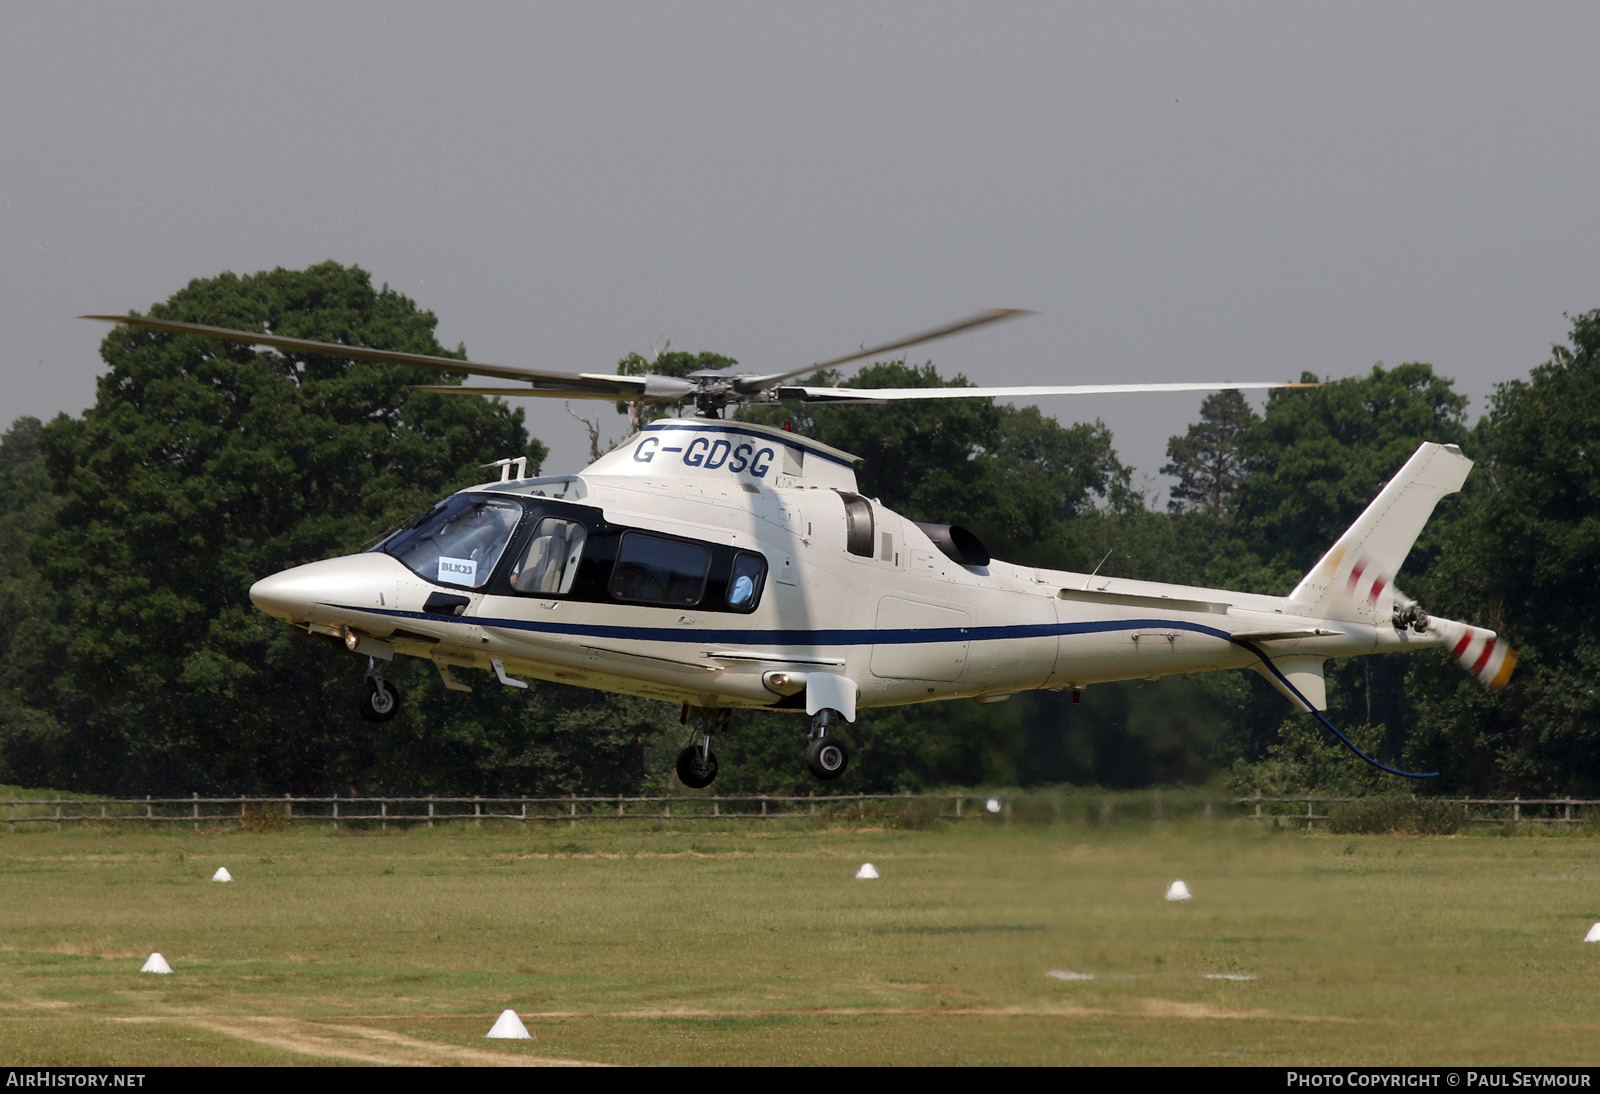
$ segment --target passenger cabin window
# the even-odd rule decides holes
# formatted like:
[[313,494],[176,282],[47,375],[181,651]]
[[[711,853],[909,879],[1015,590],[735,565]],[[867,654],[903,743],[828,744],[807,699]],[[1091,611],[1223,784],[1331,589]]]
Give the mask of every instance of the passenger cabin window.
[[675,606],[693,606],[700,602],[705,589],[711,558],[710,549],[703,545],[632,531],[623,534],[608,588],[611,596],[619,600]]
[[765,560],[759,555],[742,552],[735,557],[726,596],[727,606],[740,611],[753,611],[758,604],[766,569]]
[[440,583],[477,588],[488,580],[523,513],[521,505],[512,500],[487,499],[480,496],[456,495],[390,536],[375,549],[391,555],[425,579]]
[[576,521],[547,516],[538,522],[521,560],[509,575],[514,590],[522,593],[565,595],[572,589],[587,536],[585,526]]
[[860,495],[839,491],[845,505],[847,532],[847,550],[850,554],[872,559],[874,552],[874,521],[871,503]]

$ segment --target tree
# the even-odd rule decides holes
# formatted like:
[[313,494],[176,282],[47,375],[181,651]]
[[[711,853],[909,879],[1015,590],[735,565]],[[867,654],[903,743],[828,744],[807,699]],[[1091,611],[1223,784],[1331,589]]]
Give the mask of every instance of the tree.
[[28,547],[41,528],[49,525],[60,502],[50,485],[38,444],[43,425],[34,417],[20,417],[0,439],[0,555],[8,561],[0,578],[0,780],[42,786],[62,745],[61,728],[49,710],[49,682],[55,678],[57,661],[50,654],[60,646],[60,621],[66,614],[62,601],[50,591],[28,559]]
[[[1434,374],[1431,365],[1410,362],[1391,369],[1376,364],[1367,376],[1330,381],[1315,389],[1280,389],[1270,392],[1264,416],[1239,436],[1246,475],[1238,487],[1238,517],[1241,537],[1256,566],[1273,573],[1273,584],[1256,591],[1286,593],[1348,526],[1423,441],[1469,445],[1464,416],[1466,397],[1455,392],[1449,380]],[[1307,372],[1301,379],[1314,383],[1317,378]]]
[[[620,785],[624,768],[637,780],[637,720],[614,718],[592,738],[593,706],[554,689],[528,704],[483,687],[445,714],[433,707],[439,688],[427,666],[395,666],[408,692],[405,715],[380,733],[351,717],[351,697],[365,665],[263,616],[245,595],[254,579],[291,565],[356,550],[374,534],[479,478],[488,459],[525,454],[536,469],[545,447],[527,438],[518,412],[497,401],[413,391],[408,385],[452,383],[437,373],[316,356],[296,356],[119,327],[102,344],[107,365],[95,405],[80,420],[61,416],[40,432],[39,445],[62,503],[53,521],[34,541],[30,557],[73,613],[57,668],[61,682],[51,708],[67,736],[53,777],[80,789],[153,791],[224,787],[279,792],[350,786],[445,788]],[[386,287],[374,290],[365,271],[326,263],[309,269],[197,280],[151,312],[161,317],[437,355],[433,316]]]
[[1600,619],[1593,610],[1593,591],[1600,582],[1600,353],[1600,310],[1573,318],[1570,346],[1554,346],[1550,357],[1526,378],[1499,385],[1474,439],[1482,460],[1466,509],[1446,531],[1449,545],[1421,590],[1429,610],[1491,626],[1518,649],[1521,657],[1509,688],[1489,694],[1442,656],[1415,665],[1411,674],[1421,716],[1414,751],[1441,763],[1447,786],[1458,791],[1592,794],[1600,790],[1600,700],[1593,683],[1600,670]]
[[[1237,486],[1235,522],[1207,565],[1204,584],[1284,596],[1355,519],[1424,440],[1471,446],[1464,420],[1465,399],[1427,364],[1409,363],[1390,369],[1378,364],[1366,375],[1327,382],[1317,389],[1279,389],[1270,393],[1264,415],[1237,436],[1245,474]],[[1404,681],[1410,659],[1402,654],[1338,660],[1328,665],[1329,707],[1334,722],[1350,729],[1378,725],[1379,757],[1395,761],[1403,753],[1415,717]],[[1232,708],[1219,750],[1232,759],[1260,760],[1279,742],[1285,701],[1262,680],[1253,679],[1246,695]],[[1456,504],[1446,499],[1438,518],[1426,526],[1400,578],[1402,588],[1415,591],[1445,542],[1441,527]]]
[[1170,511],[1179,512],[1188,509],[1199,509],[1214,517],[1230,517],[1238,487],[1244,475],[1244,464],[1239,448],[1240,435],[1260,418],[1238,390],[1224,390],[1207,396],[1201,404],[1200,421],[1190,426],[1185,435],[1170,437],[1167,449],[1169,462],[1160,469],[1162,474],[1175,476],[1179,481],[1171,489]]

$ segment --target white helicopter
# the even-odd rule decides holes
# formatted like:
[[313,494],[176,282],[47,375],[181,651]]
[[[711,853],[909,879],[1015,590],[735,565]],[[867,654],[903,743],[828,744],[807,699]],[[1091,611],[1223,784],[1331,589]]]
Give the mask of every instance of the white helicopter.
[[399,653],[429,659],[449,689],[470,690],[452,670],[487,669],[505,686],[526,688],[525,676],[679,703],[693,736],[677,757],[677,775],[688,787],[707,787],[718,773],[710,742],[736,709],[792,711],[810,718],[806,765],[821,780],[844,774],[850,757],[835,728],[867,708],[962,698],[992,703],[1032,689],[1070,690],[1074,700],[1090,683],[1229,669],[1253,669],[1375,767],[1415,778],[1366,756],[1327,719],[1323,665],[1330,658],[1442,646],[1490,688],[1507,684],[1517,656],[1493,631],[1430,616],[1394,586],[1394,577],[1439,499],[1460,488],[1472,464],[1455,446],[1424,443],[1288,596],[1269,596],[1016,566],[996,560],[964,528],[910,521],[859,493],[851,454],[784,430],[719,417],[727,407],[785,401],[877,404],[909,399],[1009,397],[1312,386],[1268,383],[1135,384],[927,389],[818,388],[791,384],[798,375],[884,354],[1023,313],[1004,308],[788,373],[705,371],[687,377],[574,374],[500,366],[132,316],[86,318],[307,354],[421,367],[519,382],[517,387],[427,387],[450,394],[531,395],[695,407],[696,417],[654,420],[575,476],[528,478],[525,458],[498,461],[501,478],[453,494],[361,553],[302,565],[261,579],[249,591],[257,608],[369,658],[359,711],[382,722],[398,710],[398,691],[381,669]]

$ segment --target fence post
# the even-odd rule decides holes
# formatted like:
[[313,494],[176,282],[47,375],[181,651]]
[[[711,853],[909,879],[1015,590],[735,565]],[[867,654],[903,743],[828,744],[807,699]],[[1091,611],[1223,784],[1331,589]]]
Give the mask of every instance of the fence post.
[[9,830],[11,834],[15,834],[15,825],[16,805],[14,800],[10,805],[10,811]]
[[473,801],[474,803],[474,811],[475,825],[481,829],[481,809],[480,796],[474,795]]
[[961,819],[963,816],[963,797],[958,794],[955,798],[955,815],[957,819]]
[[60,798],[56,797],[55,813],[58,832],[62,830]]
[[815,791],[814,789],[809,792],[810,797],[809,808],[810,814],[814,816],[816,811],[815,798]]
[[339,797],[336,791],[333,797],[332,814],[333,822],[333,826],[336,832],[339,830]]
[[569,805],[569,827],[576,827],[576,797],[574,793],[571,797]]
[[287,794],[284,796],[285,802],[285,826],[292,826],[293,817],[292,806],[292,795]]
[[146,815],[147,819],[153,819],[153,812],[151,804],[151,797],[147,794],[146,798],[147,808]]
[[[192,830],[198,832],[198,826],[199,813],[198,802],[198,792],[192,792],[193,805],[192,814],[193,819]],[[102,815],[104,810],[102,806]]]
[[380,799],[380,826],[383,831],[387,831],[387,803],[386,799]]
[[1513,818],[1514,822],[1520,822],[1520,795],[1517,795],[1513,801]]
[[431,830],[434,826],[435,806],[434,795],[430,794],[428,798],[428,826]]

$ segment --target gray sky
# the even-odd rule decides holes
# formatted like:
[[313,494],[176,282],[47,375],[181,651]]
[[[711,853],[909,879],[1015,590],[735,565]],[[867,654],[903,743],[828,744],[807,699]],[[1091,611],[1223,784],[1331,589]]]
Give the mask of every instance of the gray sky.
[[[939,4],[931,3],[325,4],[3,4],[0,79],[0,428],[22,414],[76,413],[92,402],[102,328],[74,315],[148,308],[194,278],[333,260],[358,264],[438,315],[440,339],[486,361],[596,372],[661,338],[682,350],[717,350],[761,370],[794,367],[993,306],[1034,308],[1038,316],[926,348],[941,370],[987,384],[1340,376],[1410,360],[1429,360],[1482,410],[1495,382],[1525,375],[1569,329],[1563,314],[1600,308],[1598,141],[1600,8],[1592,4]],[[1045,408],[1063,420],[1103,418],[1125,460],[1153,475],[1169,437],[1196,417],[1198,395],[1053,400]],[[581,466],[584,437],[559,404],[522,400],[559,473]]]

